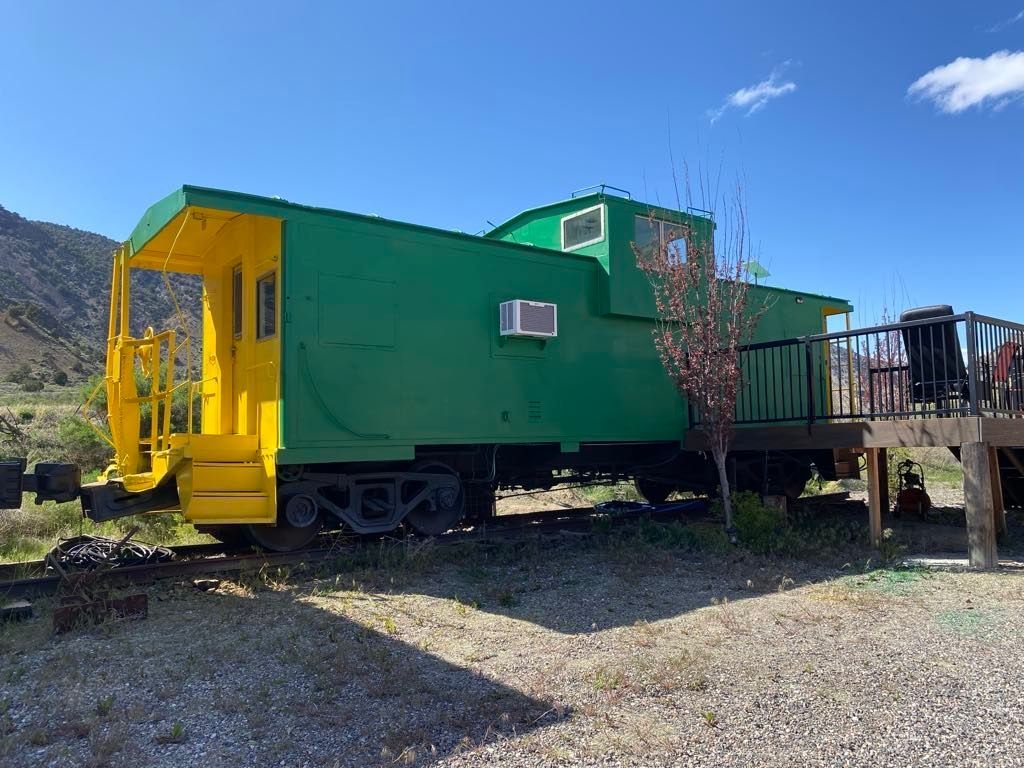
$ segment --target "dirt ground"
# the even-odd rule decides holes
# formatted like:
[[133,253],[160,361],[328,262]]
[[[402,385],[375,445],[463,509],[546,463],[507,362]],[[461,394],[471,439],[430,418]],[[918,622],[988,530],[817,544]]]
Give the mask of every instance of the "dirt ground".
[[189,584],[151,588],[149,619],[117,622],[59,637],[50,636],[48,605],[38,604],[36,620],[0,628],[0,764],[7,766],[355,766],[378,765],[501,766],[565,765],[1024,766],[1024,579],[1016,567],[988,574],[877,567],[870,552],[826,565],[733,552],[714,556],[640,538],[563,536],[511,546],[407,547],[370,566],[340,563],[332,574],[254,574],[202,593]]

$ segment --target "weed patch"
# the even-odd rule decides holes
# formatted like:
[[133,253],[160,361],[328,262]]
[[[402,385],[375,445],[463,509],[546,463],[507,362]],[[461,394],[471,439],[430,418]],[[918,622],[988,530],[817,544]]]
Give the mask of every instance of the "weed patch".
[[617,690],[621,688],[625,685],[625,677],[621,669],[616,668],[605,665],[602,665],[595,670],[592,677],[592,684],[595,690],[604,692]]
[[922,581],[934,578],[934,574],[925,569],[917,568],[907,568],[887,569],[883,568],[875,570],[863,575],[854,577],[847,577],[846,581],[851,586],[857,588],[868,588],[886,595],[895,596],[905,596],[911,594]]
[[945,630],[961,634],[974,635],[979,633],[987,626],[993,623],[997,616],[992,612],[967,608],[969,609],[956,609],[939,612],[935,617],[935,622]]

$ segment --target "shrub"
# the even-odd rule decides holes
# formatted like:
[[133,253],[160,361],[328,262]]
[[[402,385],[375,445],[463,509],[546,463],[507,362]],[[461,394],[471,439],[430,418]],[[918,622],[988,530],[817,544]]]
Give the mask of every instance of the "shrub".
[[785,527],[786,521],[780,509],[765,506],[758,494],[751,492],[740,492],[733,495],[733,502],[735,510],[735,525],[738,537],[745,547],[754,552],[764,554],[779,550],[780,535]]
[[44,390],[44,385],[42,381],[37,379],[29,378],[21,381],[21,389],[26,392],[38,392]]
[[31,410],[26,408],[27,409],[20,409],[17,414],[18,419],[20,423],[26,424],[32,422],[35,417],[35,413]]
[[22,363],[8,374],[5,378],[6,381],[12,383],[20,384],[31,377],[31,369],[27,364]]
[[90,409],[97,415],[101,417],[106,416],[107,412],[107,394],[105,386],[103,385],[104,377],[102,374],[94,374],[85,382],[80,391],[80,398],[82,402],[86,401],[95,393],[90,405]]
[[77,416],[68,416],[60,421],[58,425],[58,434],[63,452],[68,460],[80,466],[83,471],[105,467],[110,459],[111,449],[92,429],[84,420]]
[[59,370],[54,373],[53,379],[53,383],[59,386],[66,386],[68,382],[68,374],[61,370]]

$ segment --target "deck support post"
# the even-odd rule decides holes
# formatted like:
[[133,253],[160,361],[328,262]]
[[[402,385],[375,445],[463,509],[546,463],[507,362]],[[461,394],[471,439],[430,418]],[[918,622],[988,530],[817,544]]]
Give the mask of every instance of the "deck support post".
[[997,537],[1006,537],[1008,530],[1002,488],[998,448],[989,447],[989,463],[991,478],[995,532]]
[[881,522],[882,504],[882,475],[880,467],[880,448],[865,448],[867,472],[867,479],[869,502],[869,519],[871,546],[876,549],[880,548],[882,539],[882,526]]
[[964,472],[964,489],[969,551],[969,565],[974,568],[988,570],[996,568],[998,564],[998,557],[996,545],[992,473],[990,467],[990,450],[988,444],[981,442],[966,442],[961,444],[961,460]]
[[880,503],[882,512],[887,512],[892,510],[892,500],[889,493],[889,475],[888,448],[880,448],[878,457],[879,479]]

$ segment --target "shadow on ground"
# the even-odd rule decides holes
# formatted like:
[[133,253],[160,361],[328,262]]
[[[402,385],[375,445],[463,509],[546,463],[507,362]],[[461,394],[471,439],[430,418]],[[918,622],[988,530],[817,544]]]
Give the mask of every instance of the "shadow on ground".
[[6,676],[0,732],[0,765],[181,765],[199,762],[207,766],[352,766],[429,764],[445,756],[550,725],[568,714],[558,705],[511,688],[393,636],[393,625],[358,622],[336,612],[321,610],[288,588],[252,591],[228,583],[215,592],[198,593],[190,586],[152,591],[150,617],[143,621],[122,621],[56,638],[48,635],[49,610],[42,605],[32,626],[10,628],[0,638]]
[[[739,550],[721,554],[694,552],[633,538],[601,543],[571,536],[501,545],[480,544],[441,548],[423,541],[400,544],[372,564],[338,561],[331,571],[251,574],[210,593],[197,593],[191,585],[152,589],[149,620],[117,623],[56,639],[49,636],[45,606],[34,623],[0,632],[5,677],[0,732],[0,764],[180,765],[197,761],[209,766],[345,766],[425,764],[536,733],[574,714],[542,679],[559,659],[536,658],[553,633],[571,637],[577,671],[585,675],[590,655],[623,636],[608,629],[643,627],[703,610],[723,625],[738,620],[722,607],[798,585],[824,581],[876,567],[878,555],[853,547],[856,558],[813,561],[754,556]],[[496,647],[504,652],[501,680],[492,679],[480,663]],[[402,614],[404,599],[413,608]]]

